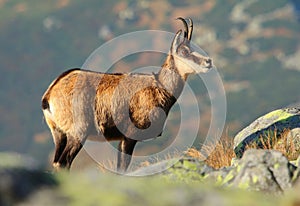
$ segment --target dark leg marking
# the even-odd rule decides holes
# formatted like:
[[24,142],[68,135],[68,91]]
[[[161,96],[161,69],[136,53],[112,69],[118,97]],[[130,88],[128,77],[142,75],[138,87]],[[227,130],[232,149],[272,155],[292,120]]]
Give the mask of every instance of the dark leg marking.
[[59,165],[61,168],[65,168],[70,169],[72,163],[74,159],[82,147],[81,141],[70,136],[68,136],[67,139],[67,143],[65,148],[58,161]]
[[54,164],[57,163],[64,150],[66,146],[67,141],[67,137],[66,134],[65,134],[58,129],[54,129],[52,133],[53,137],[54,137],[55,149],[54,159],[53,162]]
[[133,151],[135,146],[137,142],[136,140],[128,139],[129,138],[124,138],[124,139],[120,141],[118,148],[119,152],[118,151],[117,169],[118,171],[122,172],[126,172],[127,169],[131,161]]

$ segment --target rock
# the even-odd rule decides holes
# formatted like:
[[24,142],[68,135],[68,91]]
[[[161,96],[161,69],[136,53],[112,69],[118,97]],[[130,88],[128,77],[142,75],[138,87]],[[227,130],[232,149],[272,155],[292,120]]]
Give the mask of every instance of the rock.
[[134,171],[130,173],[127,173],[128,176],[144,176],[151,175],[163,172],[164,171],[169,168],[179,160],[176,158],[173,159],[160,161],[160,162],[149,165],[150,166],[141,167]]
[[195,158],[191,158],[185,157],[181,159],[176,158],[162,161],[145,167],[140,168],[137,170],[127,175],[134,176],[142,176],[155,174],[159,173],[163,175],[165,177],[172,180],[185,181],[183,182],[197,181],[203,179],[206,175],[212,171],[214,171],[214,169],[204,163],[204,161],[199,160]]
[[183,158],[178,161],[167,170],[163,172],[165,176],[166,176],[172,180],[179,181],[187,182],[200,181],[204,180],[208,174],[214,171],[214,169],[206,164],[205,162],[194,158]]
[[233,166],[221,168],[216,170],[206,165],[204,161],[192,158],[185,158],[180,160],[168,169],[163,172],[163,176],[172,181],[188,182],[199,182],[204,181],[214,182],[216,185],[224,187],[230,187],[246,189],[252,191],[261,191],[274,194],[281,193],[291,188],[297,171],[296,167],[287,160],[287,158],[277,151],[271,150],[262,150],[252,149],[246,151],[242,159],[236,160]]
[[[47,172],[40,170],[37,165],[34,159],[25,155],[16,153],[0,153],[0,157],[1,161],[0,166],[0,205],[13,205],[17,204],[28,205],[44,205],[52,200],[51,204],[47,205],[64,205],[59,203],[58,199],[59,194],[54,191],[58,183],[53,175]],[[48,197],[48,199],[45,203],[45,198],[40,199],[36,198],[41,196]]]
[[268,137],[276,135],[277,140],[284,131],[290,131],[287,135],[288,140],[292,140],[295,147],[295,151],[299,154],[294,156],[297,157],[300,153],[300,106],[296,107],[279,109],[271,112],[257,119],[252,123],[237,134],[234,138],[234,150],[238,158],[241,158],[245,150],[247,145],[254,143],[256,143],[258,148],[263,148],[263,145],[261,141],[261,136],[265,141]]
[[[298,175],[298,177],[295,181],[293,185],[293,188],[298,191],[300,191],[300,178]],[[299,173],[298,172],[298,174],[299,174]]]
[[299,167],[300,170],[300,154],[296,160],[289,161],[291,162],[289,163],[291,163],[297,167]]
[[128,174],[128,175],[133,176],[143,176],[147,175],[158,174],[158,173],[169,179],[187,182],[203,179],[206,175],[212,171],[214,171],[214,169],[209,166],[205,164],[205,162],[197,159],[195,158],[185,157],[181,159],[176,158],[162,161],[145,167],[142,167],[137,170],[133,172]]
[[295,172],[293,176],[293,183],[295,188],[299,188],[300,190],[300,154],[297,160],[295,165],[297,166],[297,170]]
[[29,196],[34,193],[34,191],[38,190],[43,187],[48,186],[54,186],[56,183],[53,177],[49,174],[39,171],[35,170],[31,170],[19,168],[6,168],[0,167],[0,196],[2,197],[0,205],[9,205],[25,200]]
[[205,179],[217,185],[218,186],[229,186],[226,184],[228,180],[232,178],[229,174],[232,170],[235,167],[222,167],[224,168],[219,168],[219,169],[206,174],[206,175]]
[[286,157],[281,154],[280,152],[272,150],[260,150],[252,149],[246,151],[242,158],[236,165],[226,176],[223,181],[223,184],[226,185],[235,187],[242,188],[254,191],[262,191],[270,193],[281,193],[288,189],[292,187],[292,179],[294,174],[296,170],[296,167],[289,163]]
[[[292,187],[297,178],[300,173],[300,168],[290,163],[284,155],[278,151],[272,150],[250,149],[252,150],[247,150],[241,159],[236,159],[233,165],[228,167],[224,167],[217,170],[207,165],[204,161],[193,158],[184,158],[174,163],[174,161],[164,161],[163,163],[159,163],[143,168],[144,171],[153,170],[153,168],[160,169],[162,165],[169,165],[169,168],[162,172],[162,176],[172,181],[184,182],[188,183],[193,182],[200,182],[207,181],[212,182],[216,185],[224,187],[230,187],[246,189],[252,191],[261,191],[273,194],[282,193]],[[170,164],[174,164],[171,167]]]
[[[292,165],[283,154],[274,150],[250,149],[245,152],[245,153],[241,159],[236,159],[231,166],[218,169],[215,169],[207,165],[204,161],[194,158],[189,158],[185,157],[179,160],[177,159],[166,160],[162,162],[142,168],[136,171],[135,176],[141,176],[146,173],[161,170],[161,176],[172,182],[183,182],[187,183],[196,182],[211,182],[218,186],[238,188],[245,189],[251,191],[260,191],[272,194],[279,194],[284,192],[296,185],[299,187],[300,175],[300,167],[297,168],[295,165],[300,164],[300,156],[298,159],[298,163]],[[162,168],[167,168],[163,170]]]

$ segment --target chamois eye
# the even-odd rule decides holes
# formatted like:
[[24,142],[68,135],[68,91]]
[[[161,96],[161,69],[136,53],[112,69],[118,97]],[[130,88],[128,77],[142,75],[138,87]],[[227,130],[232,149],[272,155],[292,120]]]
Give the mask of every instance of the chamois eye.
[[187,55],[188,57],[188,52],[189,54],[188,49],[184,48],[180,50],[180,53],[181,55],[186,57]]

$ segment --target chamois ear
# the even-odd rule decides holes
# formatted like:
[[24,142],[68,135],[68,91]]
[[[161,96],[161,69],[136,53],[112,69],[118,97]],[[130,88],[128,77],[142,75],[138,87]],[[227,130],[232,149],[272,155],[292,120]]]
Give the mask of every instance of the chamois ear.
[[173,54],[177,51],[176,50],[180,44],[181,44],[184,39],[181,34],[182,32],[182,30],[179,30],[176,34],[172,42],[171,48],[170,50],[171,54]]

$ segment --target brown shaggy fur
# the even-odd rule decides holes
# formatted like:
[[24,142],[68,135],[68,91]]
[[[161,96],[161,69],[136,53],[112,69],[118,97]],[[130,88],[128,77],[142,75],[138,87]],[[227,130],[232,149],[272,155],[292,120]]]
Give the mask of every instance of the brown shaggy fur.
[[[52,133],[55,145],[55,152],[53,165],[56,169],[65,168],[70,168],[73,160],[80,150],[86,139],[90,136],[97,137],[92,140],[103,140],[101,136],[108,141],[119,140],[119,144],[118,163],[117,167],[119,171],[125,171],[129,165],[136,142],[156,137],[161,135],[166,118],[170,109],[176,101],[183,89],[186,78],[197,69],[201,72],[207,72],[212,65],[211,59],[195,52],[191,51],[189,40],[186,36],[182,38],[180,30],[175,36],[172,44],[170,53],[162,66],[161,70],[156,74],[106,74],[86,70],[74,69],[64,72],[57,78],[53,82],[46,91],[42,98],[42,107],[45,119]],[[193,64],[196,68],[190,68]],[[185,50],[184,54],[181,50]]]

